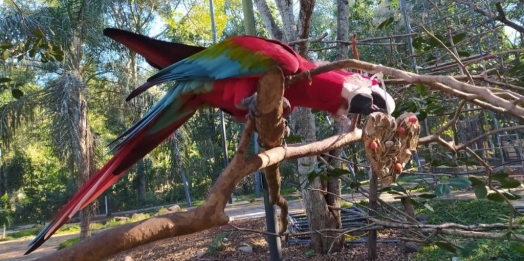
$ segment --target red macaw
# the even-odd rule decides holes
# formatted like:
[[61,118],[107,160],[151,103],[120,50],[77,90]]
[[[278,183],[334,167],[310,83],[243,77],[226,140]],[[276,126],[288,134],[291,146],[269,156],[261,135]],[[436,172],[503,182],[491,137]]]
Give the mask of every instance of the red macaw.
[[[152,86],[168,82],[170,86],[165,95],[141,119],[115,140],[120,142],[113,148],[115,152],[111,160],[82,185],[70,201],[58,212],[54,218],[36,237],[30,244],[27,255],[41,245],[60,227],[76,213],[93,201],[127,172],[133,165],[167,138],[193,115],[198,109],[211,106],[222,109],[237,119],[244,120],[248,112],[247,108],[241,105],[242,100],[256,93],[259,76],[269,68],[276,65],[281,67],[286,76],[310,70],[316,67],[313,63],[300,56],[289,46],[278,41],[252,36],[237,36],[229,38],[208,48],[199,47],[161,41],[121,30],[108,28],[103,31],[105,35],[124,44],[131,49],[144,56],[149,64],[161,70],[132,92],[127,100],[134,97]],[[395,105],[392,97],[380,88],[377,82],[359,74],[343,71],[333,71],[314,76],[291,86],[285,91],[285,95],[291,106],[291,111],[297,106],[319,109],[334,114],[360,113],[367,114],[379,110],[385,110],[390,113],[394,110]]]

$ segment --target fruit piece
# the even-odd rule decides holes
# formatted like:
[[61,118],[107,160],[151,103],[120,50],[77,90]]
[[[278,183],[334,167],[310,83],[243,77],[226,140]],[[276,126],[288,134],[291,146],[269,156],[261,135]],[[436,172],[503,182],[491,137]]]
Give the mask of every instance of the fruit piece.
[[371,141],[369,145],[370,149],[375,150],[378,148],[378,143],[375,141]]
[[394,166],[396,170],[400,172],[401,170],[402,172],[403,167],[401,163],[397,162]]
[[410,116],[409,118],[409,122],[413,124],[417,122],[418,120],[416,116]]
[[398,126],[398,131],[399,135],[403,135],[405,132],[405,128],[401,126],[399,128]]

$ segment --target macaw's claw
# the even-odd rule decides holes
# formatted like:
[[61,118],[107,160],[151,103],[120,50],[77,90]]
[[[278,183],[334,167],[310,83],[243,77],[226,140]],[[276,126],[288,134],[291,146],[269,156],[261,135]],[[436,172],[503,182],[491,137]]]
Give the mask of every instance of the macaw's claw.
[[255,92],[254,94],[250,96],[243,99],[241,103],[236,106],[237,108],[241,109],[248,110],[248,115],[247,113],[246,118],[250,120],[254,120],[256,117],[260,117],[260,115],[257,115],[256,110],[257,98],[258,94]]

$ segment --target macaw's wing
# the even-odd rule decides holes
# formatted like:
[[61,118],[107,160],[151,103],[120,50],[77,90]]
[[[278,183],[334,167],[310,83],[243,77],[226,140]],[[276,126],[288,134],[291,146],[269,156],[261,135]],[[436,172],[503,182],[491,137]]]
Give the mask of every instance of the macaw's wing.
[[177,62],[206,49],[205,47],[194,46],[171,42],[168,42],[155,39],[149,37],[124,30],[112,28],[106,28],[103,32],[104,35],[124,45],[131,50],[143,56],[150,65],[158,69],[162,69]]
[[[225,40],[187,58],[165,68],[148,79],[146,83],[136,89],[125,100],[129,100],[151,87],[158,84],[170,81],[185,81],[189,82],[180,86],[189,87],[196,87],[196,85],[188,83],[194,80],[199,81],[225,79],[227,78],[257,76],[261,74],[271,67],[277,65],[281,67],[286,75],[298,72],[301,67],[302,61],[297,53],[289,46],[275,40],[270,40],[253,36],[236,36]],[[192,89],[191,91],[198,93],[199,89]],[[188,89],[181,92],[189,91]]]

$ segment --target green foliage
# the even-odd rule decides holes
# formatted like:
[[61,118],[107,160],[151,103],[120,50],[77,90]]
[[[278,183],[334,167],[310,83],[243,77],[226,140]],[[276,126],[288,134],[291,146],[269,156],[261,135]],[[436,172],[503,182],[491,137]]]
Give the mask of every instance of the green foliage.
[[[423,247],[421,252],[417,253],[414,260],[421,261],[425,261],[450,260],[452,256],[458,256],[464,261],[490,260],[511,261],[521,260],[524,256],[520,253],[521,245],[518,243],[505,240],[495,240],[482,239],[478,240],[468,240],[458,241],[461,249],[455,248],[444,242],[440,242]],[[429,215],[428,224],[440,224],[450,222],[462,224],[493,223],[499,223],[509,215],[510,211],[509,207],[505,204],[490,201],[472,200],[438,200],[429,202],[434,211],[433,212],[423,207],[415,207],[417,215],[425,214]],[[518,217],[516,223],[520,224],[524,222],[524,218]],[[514,232],[520,234],[524,231],[519,229]],[[453,237],[447,236],[448,239],[455,240]]]
[[64,241],[59,244],[58,249],[59,250],[75,244],[80,241],[79,237],[75,237]]
[[168,210],[166,209],[168,208],[162,207],[158,210],[157,214],[160,215],[162,215],[166,213],[167,213]]
[[220,252],[224,250],[225,250],[226,246],[223,240],[231,235],[231,232],[224,232],[214,237],[212,241],[208,244],[208,247],[207,252],[209,253],[213,253]]

